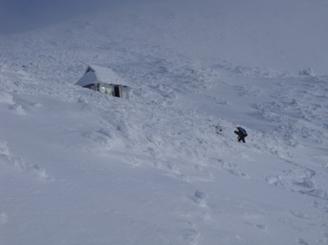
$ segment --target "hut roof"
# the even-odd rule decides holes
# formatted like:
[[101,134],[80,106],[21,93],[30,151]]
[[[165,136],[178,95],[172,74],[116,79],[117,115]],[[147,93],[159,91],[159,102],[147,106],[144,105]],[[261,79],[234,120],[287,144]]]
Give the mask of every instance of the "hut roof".
[[101,83],[114,84],[128,86],[128,84],[116,73],[113,70],[109,68],[103,67],[96,65],[89,65],[84,75],[83,76],[76,84],[81,86],[83,87],[92,84],[97,83]]

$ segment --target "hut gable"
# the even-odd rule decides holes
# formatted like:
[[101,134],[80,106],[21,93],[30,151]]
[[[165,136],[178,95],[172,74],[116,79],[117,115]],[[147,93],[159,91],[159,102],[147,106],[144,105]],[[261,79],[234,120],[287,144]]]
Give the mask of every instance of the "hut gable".
[[89,65],[83,77],[79,80],[77,84],[83,87],[96,83],[102,83],[113,84],[124,85],[128,85],[122,81],[124,80],[120,78],[112,69],[95,65]]
[[125,81],[120,77],[111,69],[95,65],[90,65],[83,76],[76,84],[80,86],[98,91],[105,94],[111,95],[117,97],[127,97],[129,89],[129,87]]

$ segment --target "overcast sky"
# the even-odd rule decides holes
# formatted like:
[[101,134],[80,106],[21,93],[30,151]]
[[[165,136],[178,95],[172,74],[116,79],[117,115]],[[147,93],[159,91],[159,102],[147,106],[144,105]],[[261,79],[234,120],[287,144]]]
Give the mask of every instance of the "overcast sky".
[[30,29],[37,26],[46,25],[52,22],[60,21],[64,18],[71,17],[91,10],[102,9],[106,4],[106,7],[114,7],[118,3],[122,3],[129,0],[91,0],[93,1],[87,0],[0,0],[0,32],[12,32]]
[[326,72],[328,65],[328,51],[327,47],[328,39],[328,0],[322,0],[0,0],[0,35],[10,32],[20,32],[46,26],[79,15],[83,15],[83,19],[95,22],[101,15],[95,15],[89,12],[99,10],[105,12],[106,18],[98,20],[97,26],[99,33],[110,31],[111,35],[133,41],[138,45],[148,42],[150,46],[157,46],[178,52],[197,59],[215,62],[218,58],[236,64],[268,67],[281,70],[297,70],[312,66],[317,71]]

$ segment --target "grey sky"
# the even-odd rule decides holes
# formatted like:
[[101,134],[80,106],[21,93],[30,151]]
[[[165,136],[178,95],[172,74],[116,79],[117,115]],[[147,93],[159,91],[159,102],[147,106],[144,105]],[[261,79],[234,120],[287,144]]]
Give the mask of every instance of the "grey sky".
[[[313,66],[317,72],[325,72],[328,65],[327,45],[328,41],[328,2],[323,0],[199,0],[0,0],[0,35],[6,32],[18,32],[43,27],[55,22],[61,21],[65,22],[67,18],[81,15],[85,21],[93,22],[93,33],[109,32],[111,37],[115,36],[133,42],[137,45],[142,45],[146,42],[151,46],[156,46],[170,50],[174,50],[186,56],[211,63],[216,63],[218,59],[241,65],[268,67],[280,70],[298,70]],[[97,9],[102,10],[102,14],[96,15],[88,13]],[[68,28],[76,28],[72,26]]]
[[42,25],[46,25],[52,22],[60,21],[60,20],[80,14],[87,11],[103,8],[105,5],[109,7],[114,7],[118,2],[122,3],[125,1],[111,0],[91,0],[93,1],[85,0],[0,0],[0,32],[14,32],[33,28]]

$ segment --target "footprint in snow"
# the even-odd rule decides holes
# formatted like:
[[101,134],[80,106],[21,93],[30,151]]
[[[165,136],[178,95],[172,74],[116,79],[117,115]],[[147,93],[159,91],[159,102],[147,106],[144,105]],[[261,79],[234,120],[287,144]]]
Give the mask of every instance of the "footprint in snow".
[[198,190],[196,190],[193,195],[192,195],[190,199],[196,204],[203,208],[206,208],[207,206],[207,197],[206,193],[202,192]]
[[323,244],[328,244],[328,232],[324,232],[323,237],[318,241]]
[[263,216],[259,214],[245,214],[243,217],[245,225],[246,224],[252,226],[262,231],[267,231],[268,227],[266,226],[262,220],[263,218]]
[[240,170],[236,164],[225,162],[221,162],[221,168],[230,174],[236,176],[248,179],[250,178],[249,175]]
[[291,210],[290,213],[295,217],[300,219],[309,220],[310,218],[311,217],[306,214],[305,213]]
[[315,185],[313,178],[316,174],[315,170],[309,169],[305,169],[299,168],[297,169],[293,169],[285,171],[282,173],[278,175],[272,176],[267,176],[266,179],[267,183],[270,184],[278,186],[282,186],[298,192],[311,190],[314,189]]
[[304,169],[301,168],[285,171],[282,174],[274,176],[267,176],[266,181],[268,184],[278,186],[293,192],[297,192],[301,194],[310,196],[324,200],[328,200],[328,192],[324,190],[317,187],[313,179],[316,174],[315,170],[309,169]]
[[303,239],[301,238],[300,238],[297,240],[298,244],[303,245],[309,245],[309,243]]
[[189,222],[188,223],[190,226],[191,227],[184,230],[183,229],[182,236],[183,240],[187,241],[189,245],[197,245],[199,244],[198,239],[199,241],[200,234],[193,223]]

